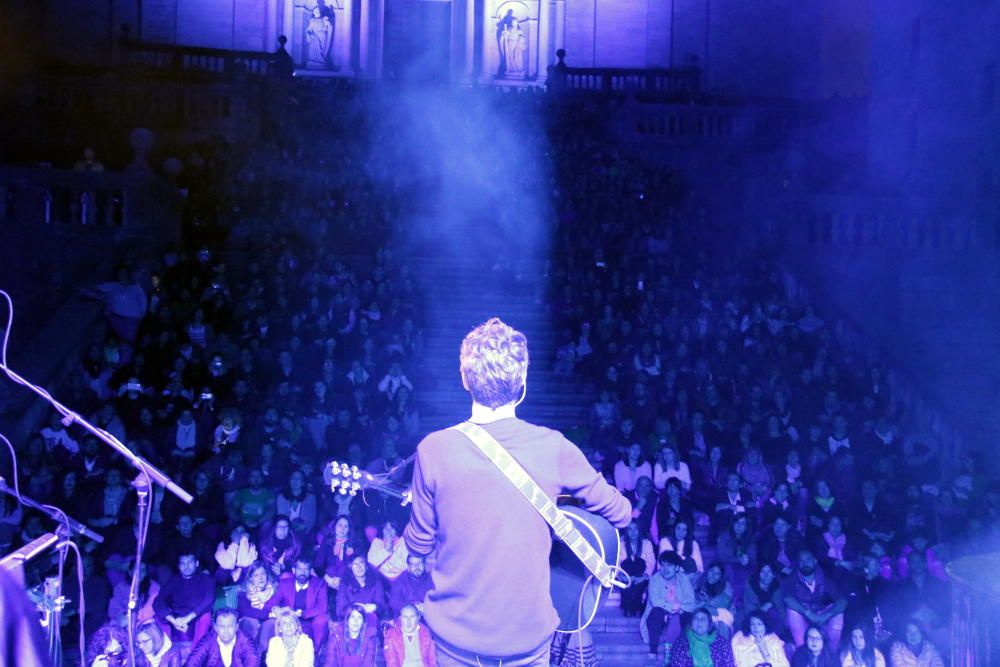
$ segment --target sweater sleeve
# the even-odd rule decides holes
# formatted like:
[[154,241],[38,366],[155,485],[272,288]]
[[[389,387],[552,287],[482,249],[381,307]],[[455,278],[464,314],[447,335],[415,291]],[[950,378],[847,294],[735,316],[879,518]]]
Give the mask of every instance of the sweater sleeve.
[[568,441],[564,441],[560,456],[560,478],[565,489],[575,497],[583,502],[584,509],[601,515],[616,527],[623,529],[630,523],[632,508],[630,502],[614,487],[608,484],[603,477],[593,468],[579,449]]
[[693,612],[697,607],[697,600],[692,586],[688,577],[679,574],[677,577],[678,581],[677,591],[679,603],[682,611],[688,613]]
[[436,512],[434,506],[434,482],[426,476],[427,465],[420,447],[419,447],[414,469],[411,490],[412,494],[411,513],[410,520],[404,531],[403,537],[410,553],[426,556],[432,552],[435,546],[438,525]]
[[197,601],[192,610],[196,617],[210,611],[215,601],[215,584],[212,576],[207,574],[199,577],[198,585],[199,585]]
[[647,599],[649,606],[662,609],[666,609],[666,597],[662,577],[658,575],[654,575],[651,579],[647,591]]

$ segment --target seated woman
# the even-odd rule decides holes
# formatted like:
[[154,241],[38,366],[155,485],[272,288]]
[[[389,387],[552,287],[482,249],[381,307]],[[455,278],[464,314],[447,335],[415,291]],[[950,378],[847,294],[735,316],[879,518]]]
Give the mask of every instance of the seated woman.
[[385,613],[386,603],[384,587],[381,577],[366,563],[366,557],[362,554],[355,554],[350,561],[350,571],[341,582],[336,601],[336,616],[344,619],[349,607],[357,605],[364,609],[369,623],[374,624],[381,615]]
[[910,619],[905,625],[903,638],[894,642],[890,650],[890,667],[944,667],[945,663],[940,653],[927,639],[927,634],[921,622],[915,619]]
[[653,470],[653,480],[656,490],[663,490],[668,479],[676,478],[680,481],[683,491],[688,492],[692,485],[692,481],[689,466],[681,460],[676,449],[673,445],[667,444],[661,448]]
[[633,520],[637,521],[641,532],[644,536],[650,536],[654,531],[653,519],[658,502],[658,494],[654,491],[652,479],[645,477],[640,477],[636,484],[635,495],[632,501],[633,510],[632,515]]
[[317,514],[317,500],[316,495],[308,490],[304,474],[299,470],[294,470],[289,477],[288,488],[279,493],[276,500],[277,514],[286,516],[289,520],[293,532],[299,539],[311,534],[316,524]]
[[746,580],[756,567],[757,555],[757,549],[747,515],[743,513],[735,516],[728,528],[720,534],[717,544],[717,558],[719,563],[726,568],[727,579],[731,582],[735,595],[741,598]]
[[633,520],[629,525],[623,537],[625,555],[620,565],[625,572],[630,576],[631,582],[629,587],[621,591],[621,608],[625,616],[640,616],[643,610],[644,598],[648,585],[649,579],[653,574],[656,562],[652,543],[642,535],[637,521]]
[[658,540],[665,536],[673,535],[673,528],[677,521],[681,519],[688,521],[689,525],[693,525],[693,514],[691,506],[683,497],[681,482],[675,478],[667,479],[663,492],[656,505],[653,520],[653,536]]
[[349,562],[356,552],[355,541],[349,516],[338,516],[323,529],[317,537],[315,568],[317,573],[321,574],[329,587],[335,590],[339,589],[342,578],[349,569]]
[[367,558],[369,564],[383,577],[390,583],[406,570],[407,566],[408,551],[400,533],[397,522],[391,519],[386,521],[382,527],[382,536],[374,539],[370,546]]
[[839,661],[835,656],[828,644],[823,630],[819,626],[812,625],[807,628],[805,635],[805,643],[796,650],[792,657],[791,667],[839,667]]
[[143,666],[154,665],[161,667],[181,667],[184,661],[179,647],[173,645],[170,638],[166,636],[154,619],[139,625],[135,632],[135,640],[137,652],[137,663]]
[[674,551],[683,559],[683,571],[689,575],[697,575],[703,573],[704,567],[700,546],[693,536],[691,521],[689,517],[679,517],[675,523],[672,535],[661,537],[659,544],[659,552],[668,551]]
[[256,642],[259,652],[263,652],[274,633],[274,621],[271,614],[275,601],[274,595],[277,588],[277,580],[263,562],[257,561],[248,567],[237,596],[237,608],[240,620],[239,629]]
[[729,469],[723,461],[723,451],[721,447],[713,444],[708,453],[708,459],[700,462],[695,465],[692,489],[694,506],[699,510],[708,514],[712,514],[714,510],[716,499],[725,489],[729,473]]
[[128,637],[124,628],[114,623],[102,625],[90,638],[87,647],[84,665],[88,667],[109,667],[113,664],[124,664],[116,662],[127,656]]
[[775,482],[773,474],[763,460],[760,449],[756,447],[750,447],[746,452],[744,458],[737,466],[736,471],[742,477],[749,492],[754,506],[759,508],[770,494],[772,488]]
[[275,517],[273,525],[265,525],[262,529],[262,537],[257,547],[257,552],[261,561],[266,565],[275,577],[279,577],[289,570],[301,551],[299,541],[292,529],[290,518],[280,514]]
[[315,653],[313,643],[309,636],[302,631],[300,619],[294,612],[288,609],[283,609],[277,615],[275,621],[276,635],[269,640],[265,661],[266,667],[314,667],[315,661]]
[[795,501],[791,496],[789,485],[784,481],[776,484],[770,496],[763,504],[759,516],[759,530],[764,531],[770,528],[778,516],[786,517],[792,525],[798,525],[798,520]]
[[614,469],[615,486],[622,493],[631,496],[634,492],[637,480],[641,477],[647,477],[652,478],[652,466],[645,458],[642,445],[638,442],[633,442],[627,449],[624,458],[617,462]]
[[673,645],[670,654],[669,667],[735,667],[735,662],[730,642],[716,630],[709,611],[705,609],[696,609],[692,615],[689,627],[684,631]]
[[224,541],[218,543],[215,553],[215,559],[218,565],[215,575],[217,583],[224,586],[240,581],[243,574],[244,569],[257,560],[257,549],[244,525],[236,524],[230,532],[230,538],[228,544]]
[[829,517],[835,514],[841,515],[842,505],[833,495],[829,484],[825,479],[818,479],[815,484],[814,494],[807,504],[806,515],[806,537],[813,540],[822,533],[826,526]]
[[848,642],[841,652],[840,661],[841,667],[886,667],[886,662],[884,656],[879,649],[875,647],[872,632],[861,625],[857,624],[852,627],[848,636]]
[[772,631],[783,637],[787,637],[786,618],[786,612],[784,604],[784,594],[782,589],[781,582],[776,573],[776,567],[767,562],[760,564],[756,571],[748,580],[743,593],[741,611],[745,618],[747,614],[755,611],[763,614],[767,627]]
[[738,632],[733,636],[731,644],[735,661],[737,667],[756,667],[762,664],[767,664],[773,667],[789,667],[789,662],[785,653],[784,643],[778,635],[769,631],[765,615],[758,610],[749,612],[745,617],[742,630]]
[[857,554],[852,541],[843,528],[843,522],[840,516],[834,514],[827,517],[826,528],[815,541],[814,549],[819,561],[828,577],[832,578],[839,584],[844,582],[846,573],[853,569]]
[[326,649],[325,667],[374,667],[376,654],[376,623],[370,623],[365,609],[360,604],[353,604],[346,610],[342,623],[335,624]]
[[699,606],[711,612],[713,621],[718,624],[719,631],[727,637],[731,636],[735,618],[733,610],[734,599],[732,586],[727,582],[721,565],[717,563],[712,563],[700,578],[695,588],[696,600]]
[[[137,623],[142,623],[153,619],[155,615],[153,605],[160,592],[160,585],[148,576],[146,563],[142,563],[140,569],[140,577],[138,603],[135,619]],[[132,570],[132,565],[130,564],[127,578],[115,584],[108,608],[108,618],[110,623],[126,628],[128,624],[127,614]]]

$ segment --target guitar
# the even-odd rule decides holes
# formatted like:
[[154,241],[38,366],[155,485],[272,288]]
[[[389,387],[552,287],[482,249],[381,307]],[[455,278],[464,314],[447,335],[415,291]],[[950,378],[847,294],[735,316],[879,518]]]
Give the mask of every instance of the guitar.
[[[601,585],[566,543],[554,538],[550,555],[550,596],[561,623],[556,632],[567,633],[579,632],[589,626],[605,601],[610,589]],[[618,530],[605,519],[572,504],[573,498],[560,496],[557,500],[564,516],[570,519],[589,544],[610,567],[616,568],[620,560],[621,544]],[[389,480],[387,475],[375,475],[363,469],[334,461],[329,464],[330,492],[353,495],[371,490],[402,499],[404,507],[411,499],[410,490]]]

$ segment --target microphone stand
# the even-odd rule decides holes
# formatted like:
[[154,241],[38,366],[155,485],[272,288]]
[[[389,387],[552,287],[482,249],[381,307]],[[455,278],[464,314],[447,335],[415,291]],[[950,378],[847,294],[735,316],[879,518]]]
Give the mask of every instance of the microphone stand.
[[37,510],[45,514],[62,526],[67,526],[70,531],[102,544],[105,538],[85,525],[73,519],[66,514],[49,506],[38,502],[30,497],[23,494],[18,495],[15,490],[7,485],[4,478],[0,475],[0,493],[8,495],[20,501],[23,505]]
[[23,494],[19,494],[12,488],[7,485],[3,477],[0,477],[0,493],[8,495],[19,501],[21,505],[38,510],[57,522],[60,528],[55,532],[61,539],[55,544],[58,556],[58,571],[59,587],[54,597],[48,599],[45,583],[42,587],[42,600],[39,604],[43,605],[45,616],[43,622],[48,640],[49,654],[53,664],[60,664],[62,651],[61,632],[62,613],[67,600],[62,591],[62,584],[64,565],[68,548],[67,543],[73,533],[84,536],[101,544],[105,539],[85,525],[73,519],[69,515],[55,507],[41,503]]
[[141,457],[136,454],[109,432],[93,425],[76,412],[71,410],[54,398],[44,390],[27,381],[8,367],[0,363],[0,368],[15,382],[27,388],[51,404],[63,417],[62,422],[67,428],[74,423],[78,424],[97,438],[115,450],[124,457],[142,474],[148,475],[152,481],[161,486],[187,504],[192,503],[193,497],[163,472]]
[[45,390],[26,380],[1,362],[0,368],[15,382],[27,388],[51,404],[63,417],[62,422],[67,428],[75,422],[124,457],[139,471],[139,478],[132,484],[137,488],[139,519],[139,535],[137,541],[136,557],[129,595],[127,618],[129,639],[128,646],[129,666],[135,667],[136,661],[134,636],[135,628],[134,620],[138,602],[139,575],[150,515],[148,499],[151,484],[155,483],[161,486],[187,504],[192,503],[193,497],[163,472],[135,453],[109,432],[90,423],[79,414],[71,410],[53,397]]

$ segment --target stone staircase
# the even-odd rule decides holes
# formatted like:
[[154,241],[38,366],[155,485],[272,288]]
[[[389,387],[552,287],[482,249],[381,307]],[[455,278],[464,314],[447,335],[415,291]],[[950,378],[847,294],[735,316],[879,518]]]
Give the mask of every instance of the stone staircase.
[[594,641],[599,663],[603,667],[652,667],[664,664],[665,657],[661,648],[655,660],[648,656],[648,648],[641,638],[639,631],[639,617],[626,617],[621,613],[619,596],[616,590],[608,598],[604,606],[589,628]]
[[531,360],[528,377],[528,397],[518,410],[519,416],[535,423],[564,431],[586,421],[591,393],[574,378],[554,374],[551,370],[559,337],[543,302],[536,302],[535,294],[540,286],[541,276],[525,276],[522,281],[491,275],[489,270],[471,261],[432,257],[407,259],[425,301],[424,348],[421,367],[410,371],[415,388],[415,397],[422,403],[425,432],[451,425],[468,417],[470,400],[461,385],[458,369],[458,358],[461,341],[472,328],[495,315],[527,335]]

